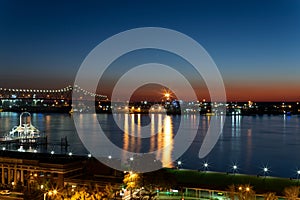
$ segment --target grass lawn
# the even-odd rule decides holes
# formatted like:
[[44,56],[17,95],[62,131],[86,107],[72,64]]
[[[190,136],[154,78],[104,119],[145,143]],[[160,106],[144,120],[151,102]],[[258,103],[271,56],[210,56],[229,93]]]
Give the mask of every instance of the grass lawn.
[[260,177],[250,175],[238,174],[231,174],[212,172],[203,172],[197,171],[187,170],[165,169],[174,176],[179,186],[186,187],[195,187],[211,189],[222,190],[227,190],[229,186],[233,184],[236,185],[247,184],[251,185],[256,193],[261,194],[268,192],[276,192],[277,195],[283,195],[283,191],[285,187],[293,186],[298,184],[298,180],[291,180],[286,178],[270,177],[258,176]]

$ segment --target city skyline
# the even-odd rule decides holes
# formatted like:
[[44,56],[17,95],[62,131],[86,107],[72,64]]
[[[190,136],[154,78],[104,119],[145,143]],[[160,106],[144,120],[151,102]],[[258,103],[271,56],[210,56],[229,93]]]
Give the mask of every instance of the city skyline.
[[[228,101],[299,101],[300,71],[298,53],[300,49],[300,42],[298,38],[300,34],[300,3],[296,1],[235,1],[189,1],[184,3],[180,1],[166,1],[162,2],[150,1],[92,1],[88,3],[81,1],[76,2],[26,1],[4,1],[0,3],[0,24],[2,28],[0,32],[0,60],[1,72],[0,87],[14,88],[57,89],[73,84],[77,72],[83,60],[93,48],[104,40],[120,32],[139,27],[162,27],[175,30],[184,33],[197,41],[205,48],[215,62],[221,73],[225,84]],[[185,69],[186,65],[172,56],[158,52],[136,52],[136,54],[115,63],[115,69],[132,66],[132,64],[150,61],[154,58],[158,62],[163,61],[180,69]],[[204,98],[209,99],[203,80],[194,79],[189,70],[187,74],[195,85],[200,100]],[[101,90],[105,94],[109,93],[114,79],[114,70],[105,77],[106,88]]]

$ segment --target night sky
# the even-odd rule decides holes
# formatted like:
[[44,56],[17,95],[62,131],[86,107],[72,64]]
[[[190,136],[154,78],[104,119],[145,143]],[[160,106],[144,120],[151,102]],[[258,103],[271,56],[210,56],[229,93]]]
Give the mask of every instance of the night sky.
[[[300,1],[294,0],[280,1],[274,0],[230,1],[154,1],[59,1],[27,1],[1,0],[0,5],[0,87],[15,88],[33,88],[37,89],[46,88],[52,89],[61,88],[73,84],[76,74],[82,62],[91,50],[104,40],[115,34],[129,29],[141,27],[163,27],[179,31],[193,38],[203,46],[213,59],[221,72],[225,83],[228,101],[300,101]],[[116,62],[120,67],[131,63],[129,59],[123,59],[124,63]],[[145,56],[135,56],[142,61],[150,59]],[[162,54],[162,59],[172,59],[172,56]],[[198,88],[203,88],[203,81],[199,80]],[[111,74],[105,78],[109,85]],[[204,98],[208,98],[204,91],[200,96]],[[102,88],[103,93],[109,92]]]

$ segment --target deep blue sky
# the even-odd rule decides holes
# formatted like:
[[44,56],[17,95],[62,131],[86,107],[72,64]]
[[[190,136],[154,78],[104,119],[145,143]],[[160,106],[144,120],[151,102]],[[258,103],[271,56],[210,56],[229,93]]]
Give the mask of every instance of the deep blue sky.
[[197,41],[205,48],[215,61],[224,79],[229,100],[274,100],[278,101],[295,100],[300,100],[300,1],[295,0],[269,1],[199,1],[79,1],[23,1],[5,0],[0,2],[0,87],[23,88],[60,88],[73,83],[77,71],[82,61],[92,49],[102,41],[111,36],[125,30],[140,27],[152,26],[170,28],[181,32],[191,37]]

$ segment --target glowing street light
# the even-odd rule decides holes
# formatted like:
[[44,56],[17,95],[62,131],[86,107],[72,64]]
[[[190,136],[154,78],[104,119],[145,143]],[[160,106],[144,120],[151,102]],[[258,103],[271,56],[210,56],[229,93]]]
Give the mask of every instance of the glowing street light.
[[204,162],[203,165],[204,170],[207,171],[208,167],[209,166],[207,162]]
[[265,178],[266,176],[269,171],[268,167],[263,167],[263,171]]
[[183,162],[179,161],[177,163],[177,169],[179,169],[181,167],[182,163]]
[[54,196],[55,194],[56,196],[58,192],[55,188],[54,190],[50,190],[50,191],[44,193],[44,200],[46,200],[47,194],[49,197],[53,195]]
[[235,174],[238,168],[236,164],[235,164],[232,166],[233,172]]
[[170,97],[170,93],[165,93],[164,95],[168,100]]

